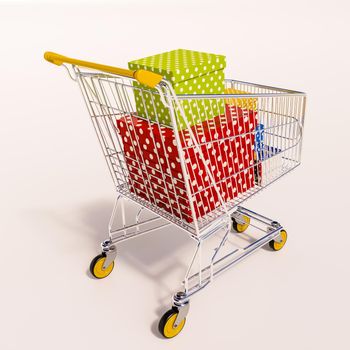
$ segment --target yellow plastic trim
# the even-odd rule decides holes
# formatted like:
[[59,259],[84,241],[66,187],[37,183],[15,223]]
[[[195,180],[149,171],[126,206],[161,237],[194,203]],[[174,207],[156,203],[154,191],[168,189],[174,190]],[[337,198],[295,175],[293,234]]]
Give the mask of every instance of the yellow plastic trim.
[[174,324],[177,316],[177,313],[175,313],[171,315],[167,320],[164,327],[164,336],[167,338],[172,338],[179,334],[183,328],[185,324],[186,318],[183,319],[178,326],[174,328]]
[[162,76],[153,72],[148,71],[144,70],[136,70],[134,71],[126,69],[105,65],[71,58],[52,52],[45,52],[44,55],[45,60],[49,62],[59,66],[65,63],[76,65],[82,67],[88,68],[101,71],[118,75],[125,77],[135,78],[138,82],[147,86],[153,89],[163,78]]
[[104,278],[108,276],[112,271],[114,267],[114,262],[113,262],[105,269],[103,269],[103,265],[106,258],[105,257],[98,259],[93,268],[93,270],[94,274],[96,278]]
[[280,242],[275,241],[273,242],[274,248],[274,250],[278,251],[278,250],[282,249],[285,244],[287,240],[287,232],[285,230],[281,230],[280,233],[280,234],[282,241]]

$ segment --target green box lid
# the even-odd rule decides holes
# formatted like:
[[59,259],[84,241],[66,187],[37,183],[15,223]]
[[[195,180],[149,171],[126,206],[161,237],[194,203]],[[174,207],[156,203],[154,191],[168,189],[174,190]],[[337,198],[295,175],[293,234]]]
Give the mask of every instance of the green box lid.
[[164,76],[167,80],[172,82],[173,84],[197,77],[219,70],[226,68],[226,56],[183,49],[178,49],[167,52],[132,61],[128,63],[130,69],[141,69],[150,70]]

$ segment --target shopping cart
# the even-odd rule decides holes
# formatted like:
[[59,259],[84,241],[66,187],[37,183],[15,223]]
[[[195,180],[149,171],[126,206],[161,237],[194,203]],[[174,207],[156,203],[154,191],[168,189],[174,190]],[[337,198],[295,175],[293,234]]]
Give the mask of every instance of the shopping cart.
[[[266,244],[276,251],[280,250],[287,241],[287,233],[279,223],[239,205],[298,166],[300,161],[306,97],[304,93],[234,80],[225,80],[226,93],[222,95],[176,95],[170,83],[157,74],[143,70],[132,71],[69,58],[47,51],[44,58],[51,63],[65,66],[73,80],[77,82],[83,95],[117,191],[117,196],[109,224],[108,237],[102,244],[102,253],[92,260],[90,268],[92,275],[97,278],[104,278],[112,272],[117,254],[116,246],[123,241],[172,225],[187,232],[195,242],[195,249],[183,281],[183,288],[173,296],[171,309],[164,314],[159,323],[159,329],[162,335],[168,338],[174,337],[183,329],[189,309],[189,298],[213,281],[215,277]],[[135,104],[135,91],[144,104],[162,103],[169,111],[172,128],[157,122],[157,115],[137,115]],[[183,121],[189,108],[194,115],[204,112],[207,116],[201,126],[187,124],[185,130],[178,130],[177,122],[180,116]],[[225,106],[223,114],[214,119],[208,110],[200,107],[204,100],[215,106]],[[133,216],[126,206],[126,201],[138,207]],[[148,137],[143,139],[144,132],[148,132]]]

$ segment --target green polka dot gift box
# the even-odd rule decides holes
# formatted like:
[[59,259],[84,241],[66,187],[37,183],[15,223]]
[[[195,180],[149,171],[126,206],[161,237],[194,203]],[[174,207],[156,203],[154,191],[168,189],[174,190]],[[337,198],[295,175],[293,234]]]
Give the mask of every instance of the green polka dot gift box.
[[[181,49],[171,51],[132,61],[128,63],[130,69],[134,70],[139,69],[144,69],[160,74],[171,83],[176,94],[224,94],[224,69],[226,66],[226,56]],[[180,113],[179,109],[175,108],[176,117],[178,129],[181,130],[188,128],[184,119],[185,117],[190,127],[203,121],[211,119],[223,113],[224,111],[224,103],[223,99],[194,99],[180,101],[184,114]],[[172,126],[171,122],[169,109],[163,104],[155,89],[150,89],[134,81],[134,91],[137,114],[142,117],[158,122],[165,125]]]

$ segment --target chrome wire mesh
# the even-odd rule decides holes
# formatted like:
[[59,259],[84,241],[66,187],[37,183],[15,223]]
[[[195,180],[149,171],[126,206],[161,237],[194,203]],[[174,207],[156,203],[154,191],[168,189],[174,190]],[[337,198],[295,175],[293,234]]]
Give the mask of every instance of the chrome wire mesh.
[[[232,80],[225,80],[226,95],[174,95],[169,84],[162,84],[162,88],[150,90],[135,85],[133,80],[110,75],[87,73],[75,68],[79,83],[105,157],[118,192],[184,229],[194,235],[200,235],[203,230],[219,218],[233,211],[237,206],[293,169],[300,164],[301,145],[305,103],[305,95],[298,92]],[[177,122],[166,125],[159,123],[157,112],[163,108],[168,108],[174,121],[187,120],[188,124],[181,131]],[[137,114],[135,90],[146,111],[142,116]],[[213,110],[219,110],[217,117],[212,118]],[[159,97],[163,104],[159,106]]]

